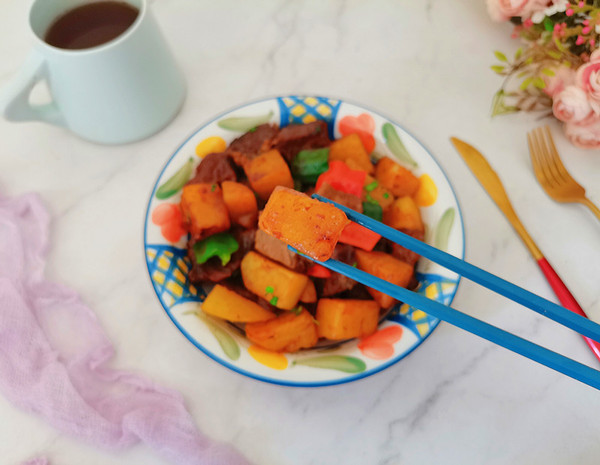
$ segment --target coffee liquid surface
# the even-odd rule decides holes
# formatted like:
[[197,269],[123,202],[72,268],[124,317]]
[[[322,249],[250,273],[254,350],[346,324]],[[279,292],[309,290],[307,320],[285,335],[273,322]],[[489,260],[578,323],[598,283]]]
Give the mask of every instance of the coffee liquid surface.
[[116,38],[124,32],[133,24],[139,13],[138,9],[124,2],[112,1],[101,1],[83,5],[68,11],[53,22],[47,32],[44,40],[49,44],[58,48],[75,50],[94,47],[110,41]]

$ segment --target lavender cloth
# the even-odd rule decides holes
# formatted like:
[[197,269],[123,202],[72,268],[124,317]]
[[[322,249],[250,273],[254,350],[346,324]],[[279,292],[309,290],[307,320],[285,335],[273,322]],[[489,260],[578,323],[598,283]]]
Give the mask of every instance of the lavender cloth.
[[[249,463],[227,446],[215,443],[197,431],[180,395],[132,373],[109,368],[108,363],[115,352],[91,309],[84,305],[76,293],[67,287],[47,281],[44,277],[45,254],[48,248],[49,216],[37,195],[29,194],[15,199],[0,197],[0,393],[17,407],[40,416],[60,431],[99,446],[115,449],[125,448],[142,441],[172,463],[179,465],[239,465]],[[43,458],[29,463],[46,463]]]

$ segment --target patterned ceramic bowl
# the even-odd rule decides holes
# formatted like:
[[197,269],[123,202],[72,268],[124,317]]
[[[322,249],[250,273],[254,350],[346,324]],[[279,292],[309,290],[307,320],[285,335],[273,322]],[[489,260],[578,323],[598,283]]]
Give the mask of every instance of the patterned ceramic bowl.
[[[284,126],[291,123],[306,123],[317,119],[326,121],[332,139],[357,132],[365,145],[377,154],[391,157],[410,168],[421,179],[417,198],[426,228],[426,242],[464,259],[464,235],[460,209],[450,183],[435,160],[419,142],[401,127],[386,117],[358,105],[339,100],[314,96],[285,96],[248,103],[220,115],[193,133],[174,152],[159,175],[149,202],[145,223],[144,242],[148,271],[157,296],[166,313],[179,330],[201,351],[226,367],[255,379],[277,384],[295,386],[321,386],[345,383],[374,374],[398,362],[421,344],[435,329],[440,321],[406,304],[397,305],[380,325],[376,333],[364,339],[345,342],[333,347],[309,349],[292,354],[283,354],[267,351],[251,344],[237,328],[226,322],[203,314],[200,309],[207,290],[191,285],[186,276],[191,265],[186,256],[186,236],[181,227],[181,214],[178,207],[181,182],[190,178],[195,167],[206,153],[222,151],[231,141],[256,125],[269,122]],[[416,291],[449,306],[457,290],[460,276],[422,258],[417,267],[418,287]]]

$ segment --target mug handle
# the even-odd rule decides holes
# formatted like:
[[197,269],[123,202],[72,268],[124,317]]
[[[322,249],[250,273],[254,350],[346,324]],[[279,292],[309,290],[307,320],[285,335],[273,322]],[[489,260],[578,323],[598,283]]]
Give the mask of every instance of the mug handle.
[[34,86],[48,75],[45,61],[39,52],[33,50],[20,70],[8,85],[0,90],[0,114],[8,120],[15,121],[41,121],[60,126],[65,126],[64,119],[58,108],[54,102],[40,105],[31,105],[29,102],[29,96]]

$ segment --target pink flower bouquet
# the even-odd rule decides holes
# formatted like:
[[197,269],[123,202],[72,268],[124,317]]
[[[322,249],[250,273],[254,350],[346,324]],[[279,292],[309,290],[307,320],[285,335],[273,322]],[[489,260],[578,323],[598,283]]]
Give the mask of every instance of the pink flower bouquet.
[[564,123],[566,135],[573,144],[582,148],[600,148],[600,50],[595,50],[600,43],[600,0],[571,1],[565,0],[486,0],[490,16],[497,21],[508,21],[513,24],[512,37],[521,39],[524,45],[516,51],[512,60],[497,50],[495,54],[500,63],[491,67],[495,72],[505,77],[504,83],[494,97],[492,114],[496,115],[522,111],[538,111],[556,118]]

